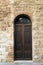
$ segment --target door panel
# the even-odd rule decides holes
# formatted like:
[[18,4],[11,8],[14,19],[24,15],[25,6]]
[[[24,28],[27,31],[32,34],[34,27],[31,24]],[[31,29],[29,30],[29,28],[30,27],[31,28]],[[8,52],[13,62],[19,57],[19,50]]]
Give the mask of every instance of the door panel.
[[15,59],[18,60],[31,60],[32,58],[32,39],[31,35],[32,37],[31,25],[25,24],[16,24],[15,27]]
[[24,28],[25,26],[24,31],[30,31],[31,29],[30,30],[31,26],[32,25],[25,25]]
[[24,35],[24,45],[25,43],[24,50],[25,48],[24,53],[24,58],[28,60],[29,59],[33,58],[32,57],[31,54],[32,56],[32,41],[31,37],[32,39],[31,34],[31,25],[25,25],[24,28],[24,32],[25,30]]
[[15,25],[15,27],[16,31],[21,32],[22,28],[22,26],[20,25]]
[[24,58],[27,60],[31,60],[31,50],[27,50],[29,51],[25,51]]
[[16,58],[14,59],[18,60],[19,58],[19,60],[23,59],[23,55],[22,51],[16,51],[15,56],[16,54]]
[[23,44],[22,39],[22,26],[20,25],[16,25],[15,28],[15,59],[17,60],[18,59],[22,59],[23,57],[22,58],[23,52],[22,53],[23,46],[22,42]]

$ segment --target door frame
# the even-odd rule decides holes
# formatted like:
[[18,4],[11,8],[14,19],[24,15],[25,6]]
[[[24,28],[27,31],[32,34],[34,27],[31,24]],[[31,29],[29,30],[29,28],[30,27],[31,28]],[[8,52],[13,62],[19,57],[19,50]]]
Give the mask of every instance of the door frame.
[[[31,22],[31,29],[32,29],[32,22],[29,16],[25,14],[20,14],[20,15],[16,16],[16,18],[14,19],[14,27],[15,27],[15,23],[16,21],[20,16],[25,16],[28,17]],[[15,62],[17,61],[18,62],[20,61],[20,62],[23,62],[24,61],[25,62],[26,61],[26,62],[29,62],[30,61],[31,62],[32,60],[15,60],[15,59],[14,60],[15,60]],[[32,53],[32,59],[33,59],[33,53]],[[31,34],[32,34],[32,30],[31,30]],[[15,34],[15,31],[14,31],[14,34]],[[14,46],[14,49],[15,49],[15,46]],[[28,24],[28,25],[30,25]],[[15,44],[14,45],[15,45]],[[14,56],[15,57],[15,56]]]

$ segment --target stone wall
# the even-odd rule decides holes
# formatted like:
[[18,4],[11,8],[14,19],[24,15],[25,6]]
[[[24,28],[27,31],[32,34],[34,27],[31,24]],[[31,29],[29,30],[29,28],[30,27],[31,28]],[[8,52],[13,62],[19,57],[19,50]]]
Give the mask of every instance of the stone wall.
[[41,0],[37,3],[36,2],[34,9],[35,7],[33,17],[34,18],[33,31],[33,43],[34,49],[33,47],[34,51],[33,60],[36,62],[43,62],[43,1]]
[[0,1],[0,62],[7,62],[14,61],[14,36],[13,38],[14,34],[14,21],[15,17],[19,15],[20,14],[27,14],[29,17],[30,15],[30,17],[32,21],[32,49],[33,55],[32,53],[33,59],[32,61],[37,62],[43,62],[43,0],[3,0],[5,1],[1,0]]
[[13,54],[14,56],[13,49],[14,51],[13,46],[14,46],[13,41],[13,21],[12,23],[13,15],[13,11],[12,13],[13,8],[12,7],[12,3],[10,1],[6,0],[0,0],[0,62],[8,62],[13,61],[13,57],[14,59]]

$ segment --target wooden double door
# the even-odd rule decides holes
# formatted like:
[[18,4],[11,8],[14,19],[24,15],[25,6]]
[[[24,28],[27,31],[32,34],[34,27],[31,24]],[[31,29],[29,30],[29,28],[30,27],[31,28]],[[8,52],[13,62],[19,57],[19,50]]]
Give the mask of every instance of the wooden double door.
[[31,31],[32,27],[31,29],[31,24],[16,24],[15,27],[15,60],[32,60],[32,29]]

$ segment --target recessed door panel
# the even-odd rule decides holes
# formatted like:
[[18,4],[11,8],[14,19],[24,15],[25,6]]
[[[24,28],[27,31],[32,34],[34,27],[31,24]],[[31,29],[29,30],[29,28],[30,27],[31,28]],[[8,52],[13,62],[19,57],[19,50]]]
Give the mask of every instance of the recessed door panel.
[[31,53],[32,55],[31,50],[26,51],[24,52],[25,54],[24,55],[24,59],[27,60],[31,60],[32,56],[31,57]]
[[18,60],[22,60],[23,59],[23,55],[22,51],[16,51],[15,56],[17,57],[14,59]]

